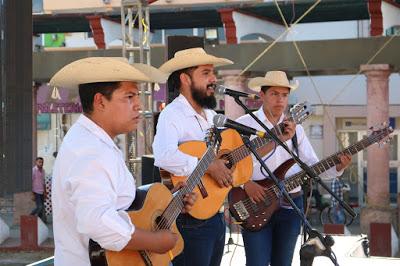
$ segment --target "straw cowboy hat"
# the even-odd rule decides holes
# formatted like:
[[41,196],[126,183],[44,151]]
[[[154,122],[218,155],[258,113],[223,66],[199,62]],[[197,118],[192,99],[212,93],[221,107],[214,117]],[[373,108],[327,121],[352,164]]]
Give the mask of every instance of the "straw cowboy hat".
[[165,82],[168,77],[166,74],[151,66],[143,64],[129,64],[127,59],[122,57],[90,57],[75,61],[65,66],[54,75],[50,81],[50,85],[73,89],[77,89],[79,84],[99,82],[129,81],[138,82]]
[[225,58],[220,58],[206,53],[203,48],[191,48],[189,49],[182,50],[175,53],[173,58],[164,63],[159,69],[164,72],[170,74],[175,71],[191,67],[202,65],[206,65],[210,64],[216,66],[214,67],[232,64],[234,63],[230,60]]
[[288,79],[286,73],[282,71],[270,71],[266,73],[265,77],[256,77],[249,80],[248,87],[251,89],[258,92],[260,91],[262,86],[269,86],[286,87],[292,90],[294,90],[298,88],[299,84],[297,80],[294,84],[290,84]]

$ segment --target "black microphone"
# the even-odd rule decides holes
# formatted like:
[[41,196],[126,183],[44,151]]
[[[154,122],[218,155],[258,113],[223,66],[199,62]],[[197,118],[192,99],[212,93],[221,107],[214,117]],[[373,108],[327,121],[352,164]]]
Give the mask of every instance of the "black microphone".
[[216,92],[220,94],[223,94],[228,95],[234,97],[242,97],[252,99],[257,99],[261,98],[259,96],[255,94],[251,94],[243,92],[232,90],[222,85],[216,85]]
[[247,135],[256,135],[261,138],[265,138],[267,137],[265,132],[259,131],[253,128],[246,126],[242,124],[229,119],[225,116],[221,114],[218,114],[213,117],[213,122],[216,127],[225,127],[234,129],[238,131],[239,133]]

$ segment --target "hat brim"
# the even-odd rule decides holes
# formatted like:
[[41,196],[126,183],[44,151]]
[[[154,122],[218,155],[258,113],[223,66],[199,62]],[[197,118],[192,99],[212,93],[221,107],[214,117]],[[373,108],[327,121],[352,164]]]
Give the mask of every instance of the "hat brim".
[[172,58],[163,64],[159,69],[164,72],[170,74],[178,70],[196,66],[205,65],[212,65],[215,67],[233,64],[231,60],[225,58],[221,58],[206,54],[188,54]]
[[167,79],[168,75],[157,69],[151,66],[143,64],[135,64],[131,65],[123,58],[99,57],[92,57],[75,61],[65,66],[54,75],[50,81],[50,85],[73,89],[77,89],[80,83],[81,84],[100,82],[113,82],[122,81],[145,82],[159,82],[164,83]]
[[252,90],[257,92],[261,91],[261,87],[264,86],[268,86],[285,87],[289,88],[292,91],[297,89],[299,85],[297,79],[296,82],[293,84],[284,84],[275,82],[270,80],[263,77],[256,77],[249,80],[248,87]]

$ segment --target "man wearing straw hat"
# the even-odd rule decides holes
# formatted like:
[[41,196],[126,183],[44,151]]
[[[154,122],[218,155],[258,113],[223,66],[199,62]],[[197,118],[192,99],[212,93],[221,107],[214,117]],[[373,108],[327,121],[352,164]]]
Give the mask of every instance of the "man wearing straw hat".
[[[174,89],[179,90],[180,94],[161,112],[157,126],[157,133],[154,140],[153,149],[155,160],[155,165],[164,169],[178,176],[189,176],[197,165],[198,159],[179,151],[178,145],[187,141],[204,141],[205,133],[212,125],[213,117],[216,113],[212,110],[216,105],[216,100],[214,94],[214,89],[216,82],[216,77],[214,73],[214,67],[231,64],[234,62],[224,58],[219,58],[208,54],[201,48],[191,48],[176,52],[173,58],[163,64],[159,69],[169,74],[168,84],[172,84]],[[184,251],[172,261],[175,266],[187,265],[212,266],[220,264],[222,258],[225,239],[225,226],[223,215],[219,213],[206,220],[199,220],[187,214],[180,215],[177,220],[177,226],[184,239]],[[216,181],[221,186],[228,186],[232,183],[231,170],[226,167],[226,160],[216,159],[210,165],[207,171]]]
[[[50,85],[79,90],[83,113],[67,133],[60,148],[55,164],[52,188],[53,222],[55,249],[55,266],[90,265],[88,250],[89,239],[92,239],[105,249],[119,251],[123,249],[144,250],[160,253],[165,253],[173,248],[177,240],[176,234],[166,230],[151,232],[136,228],[125,210],[130,206],[135,198],[135,180],[127,168],[121,152],[113,140],[117,135],[135,130],[141,118],[140,114],[141,106],[137,84],[139,82],[164,82],[166,78],[165,74],[155,68],[143,64],[130,65],[125,58],[95,57],[77,60],[65,66],[52,77]],[[186,195],[186,202],[192,205],[194,199],[192,195]]]
[[[285,72],[279,71],[268,71],[264,77],[257,77],[250,80],[248,84],[249,88],[259,93],[261,99],[263,103],[260,109],[254,113],[269,129],[280,123],[285,123],[285,130],[279,134],[279,138],[309,166],[319,161],[301,125],[296,125],[292,122],[286,119],[284,113],[288,106],[288,99],[290,92],[295,90],[299,85],[289,83]],[[286,201],[282,200],[281,207],[278,211],[274,213],[267,225],[259,231],[253,232],[243,229],[242,234],[245,246],[246,260],[246,266],[263,266],[267,265],[280,266],[290,266],[292,262],[293,253],[298,235],[300,231],[300,218]],[[272,143],[270,143],[260,152],[268,168],[273,171],[291,157],[283,148]],[[244,188],[249,197],[256,202],[263,200],[265,193],[265,188],[252,181],[265,179],[264,171],[261,172],[260,164],[254,157],[253,162],[253,173],[252,180],[244,184]],[[326,171],[323,175],[329,177],[341,175],[343,171],[351,162],[351,156],[341,156],[341,163]],[[247,114],[236,120],[241,123],[259,130],[264,130],[251,116]],[[303,209],[303,203],[301,187],[300,186],[289,192],[295,203],[300,209]],[[286,176],[289,176],[301,170],[296,164],[287,172]]]

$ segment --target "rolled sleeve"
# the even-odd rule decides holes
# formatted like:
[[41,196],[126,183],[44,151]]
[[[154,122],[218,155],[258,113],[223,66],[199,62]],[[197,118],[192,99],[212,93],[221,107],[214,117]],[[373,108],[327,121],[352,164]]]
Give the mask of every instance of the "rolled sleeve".
[[104,165],[112,165],[112,162],[104,163],[98,160],[80,162],[74,165],[74,172],[79,174],[79,176],[73,176],[67,181],[66,190],[69,195],[70,202],[75,206],[75,212],[74,214],[78,232],[87,236],[100,244],[104,248],[109,250],[118,251],[122,250],[130,240],[135,228],[126,212],[122,210],[117,210],[117,195],[116,191],[119,185],[116,177],[114,180],[112,175],[119,172],[115,169],[106,169]]
[[167,121],[164,116],[160,116],[157,126],[157,133],[155,136],[153,144],[153,150],[155,161],[155,165],[164,169],[176,175],[183,176],[187,176],[191,174],[195,168],[198,162],[198,158],[188,155],[182,152],[178,149],[180,136],[180,131],[179,126],[172,121]]
[[[108,231],[115,232],[118,237],[114,240],[112,242],[110,238],[99,239],[99,242],[101,242],[103,247],[108,250],[116,251],[120,251],[128,244],[135,229],[134,225],[133,225],[127,212],[122,210],[117,212],[117,215],[115,215],[115,212],[110,210],[104,214],[101,219],[103,224],[108,227]],[[121,219],[125,221],[121,223]]]

